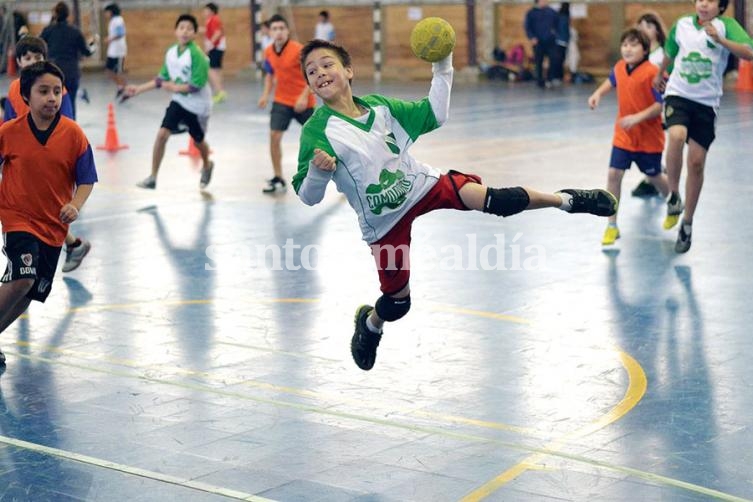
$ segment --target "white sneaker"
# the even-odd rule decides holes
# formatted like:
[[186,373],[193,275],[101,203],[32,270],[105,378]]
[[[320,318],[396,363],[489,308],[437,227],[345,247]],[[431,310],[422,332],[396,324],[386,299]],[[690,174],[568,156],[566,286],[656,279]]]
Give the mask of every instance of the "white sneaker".
[[62,269],[63,272],[70,272],[78,268],[86,255],[87,255],[91,248],[91,243],[87,240],[80,238],[81,244],[73,249],[66,247],[66,257]]

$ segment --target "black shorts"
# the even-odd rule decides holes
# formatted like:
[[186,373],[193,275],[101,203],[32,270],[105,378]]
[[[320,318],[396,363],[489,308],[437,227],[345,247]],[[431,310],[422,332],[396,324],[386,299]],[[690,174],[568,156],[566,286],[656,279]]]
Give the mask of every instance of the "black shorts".
[[677,125],[683,126],[687,128],[687,140],[691,139],[695,141],[707,151],[715,138],[715,126],[716,114],[713,108],[678,96],[668,96],[665,98],[664,115],[667,128]]
[[2,278],[2,282],[5,283],[20,279],[34,279],[34,284],[26,296],[32,300],[44,302],[50,292],[58,261],[62,248],[51,246],[43,242],[31,233],[23,232],[8,232],[3,235],[4,243],[3,252],[6,256],[8,261],[5,273]]
[[187,110],[175,101],[171,101],[167,108],[162,122],[161,127],[170,130],[174,135],[188,131],[195,143],[200,143],[204,140],[208,117],[201,117]]
[[271,110],[270,125],[270,129],[274,131],[286,131],[292,119],[294,118],[302,125],[310,118],[314,110],[313,108],[309,108],[300,113],[295,112],[293,107],[274,102]]
[[115,58],[107,57],[105,67],[106,69],[111,71],[116,74],[123,73],[124,69],[124,58]]
[[209,61],[209,65],[211,69],[222,69],[222,63],[225,50],[215,49],[211,49],[208,53]]

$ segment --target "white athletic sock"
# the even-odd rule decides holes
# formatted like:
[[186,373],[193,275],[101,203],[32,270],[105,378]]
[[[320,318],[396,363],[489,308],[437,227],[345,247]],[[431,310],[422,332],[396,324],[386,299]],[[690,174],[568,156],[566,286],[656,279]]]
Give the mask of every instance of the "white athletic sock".
[[376,334],[380,334],[382,331],[375,326],[374,325],[371,320],[371,316],[369,315],[366,320],[366,326],[371,332]]
[[556,195],[560,196],[562,202],[558,209],[565,211],[570,211],[572,208],[572,195],[562,192],[557,192]]
[[686,235],[690,235],[692,231],[692,223],[688,223],[684,222],[682,224],[683,230]]

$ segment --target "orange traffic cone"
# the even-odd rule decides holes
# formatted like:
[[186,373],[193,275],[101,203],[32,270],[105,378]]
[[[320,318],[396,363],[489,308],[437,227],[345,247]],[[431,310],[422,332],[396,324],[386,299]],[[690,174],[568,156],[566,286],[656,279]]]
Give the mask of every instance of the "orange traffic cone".
[[126,145],[121,145],[119,142],[115,121],[114,108],[112,103],[108,103],[108,114],[105,144],[97,147],[97,149],[113,152],[129,147]]
[[738,73],[738,77],[736,85],[736,90],[743,91],[753,91],[753,63],[744,59],[740,59],[739,62]]
[[185,155],[196,158],[201,157],[201,153],[198,149],[192,137],[189,136],[189,144],[187,149],[179,151],[179,155]]

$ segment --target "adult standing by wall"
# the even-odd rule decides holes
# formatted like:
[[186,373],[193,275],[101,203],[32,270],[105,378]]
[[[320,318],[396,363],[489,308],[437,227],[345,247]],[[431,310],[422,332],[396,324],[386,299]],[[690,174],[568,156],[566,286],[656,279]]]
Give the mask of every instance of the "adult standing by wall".
[[122,98],[126,84],[126,80],[123,74],[124,70],[124,60],[127,54],[126,26],[119,6],[115,3],[111,3],[105,6],[104,10],[109,19],[108,25],[107,50],[107,55],[105,70],[108,77],[116,83],[117,89],[116,98]]
[[42,31],[40,38],[44,39],[48,47],[48,59],[61,69],[65,78],[65,86],[68,90],[73,112],[72,119],[76,119],[76,100],[81,74],[79,60],[81,56],[92,56],[95,51],[95,40],[85,41],[84,37],[80,30],[67,22],[70,12],[68,5],[62,1],[56,4],[53,10],[53,17],[51,23]]
[[[526,34],[533,46],[534,52],[535,68],[537,84],[540,88],[551,85],[552,74],[552,63],[555,52],[555,37],[558,15],[548,4],[548,0],[534,0],[534,6],[526,14],[524,26]],[[544,57],[548,60],[549,65],[546,77],[544,79],[543,66]]]
[[219,8],[217,4],[210,2],[205,5],[203,9],[203,15],[205,20],[204,33],[204,46],[209,58],[209,81],[214,95],[213,98],[214,103],[219,103],[225,101],[227,96],[223,86],[222,75],[222,63],[226,47],[226,38],[222,22],[218,14]]
[[560,7],[557,20],[555,42],[555,56],[552,64],[553,68],[552,81],[553,85],[557,86],[561,84],[564,79],[564,64],[570,39],[570,2],[563,2]]

